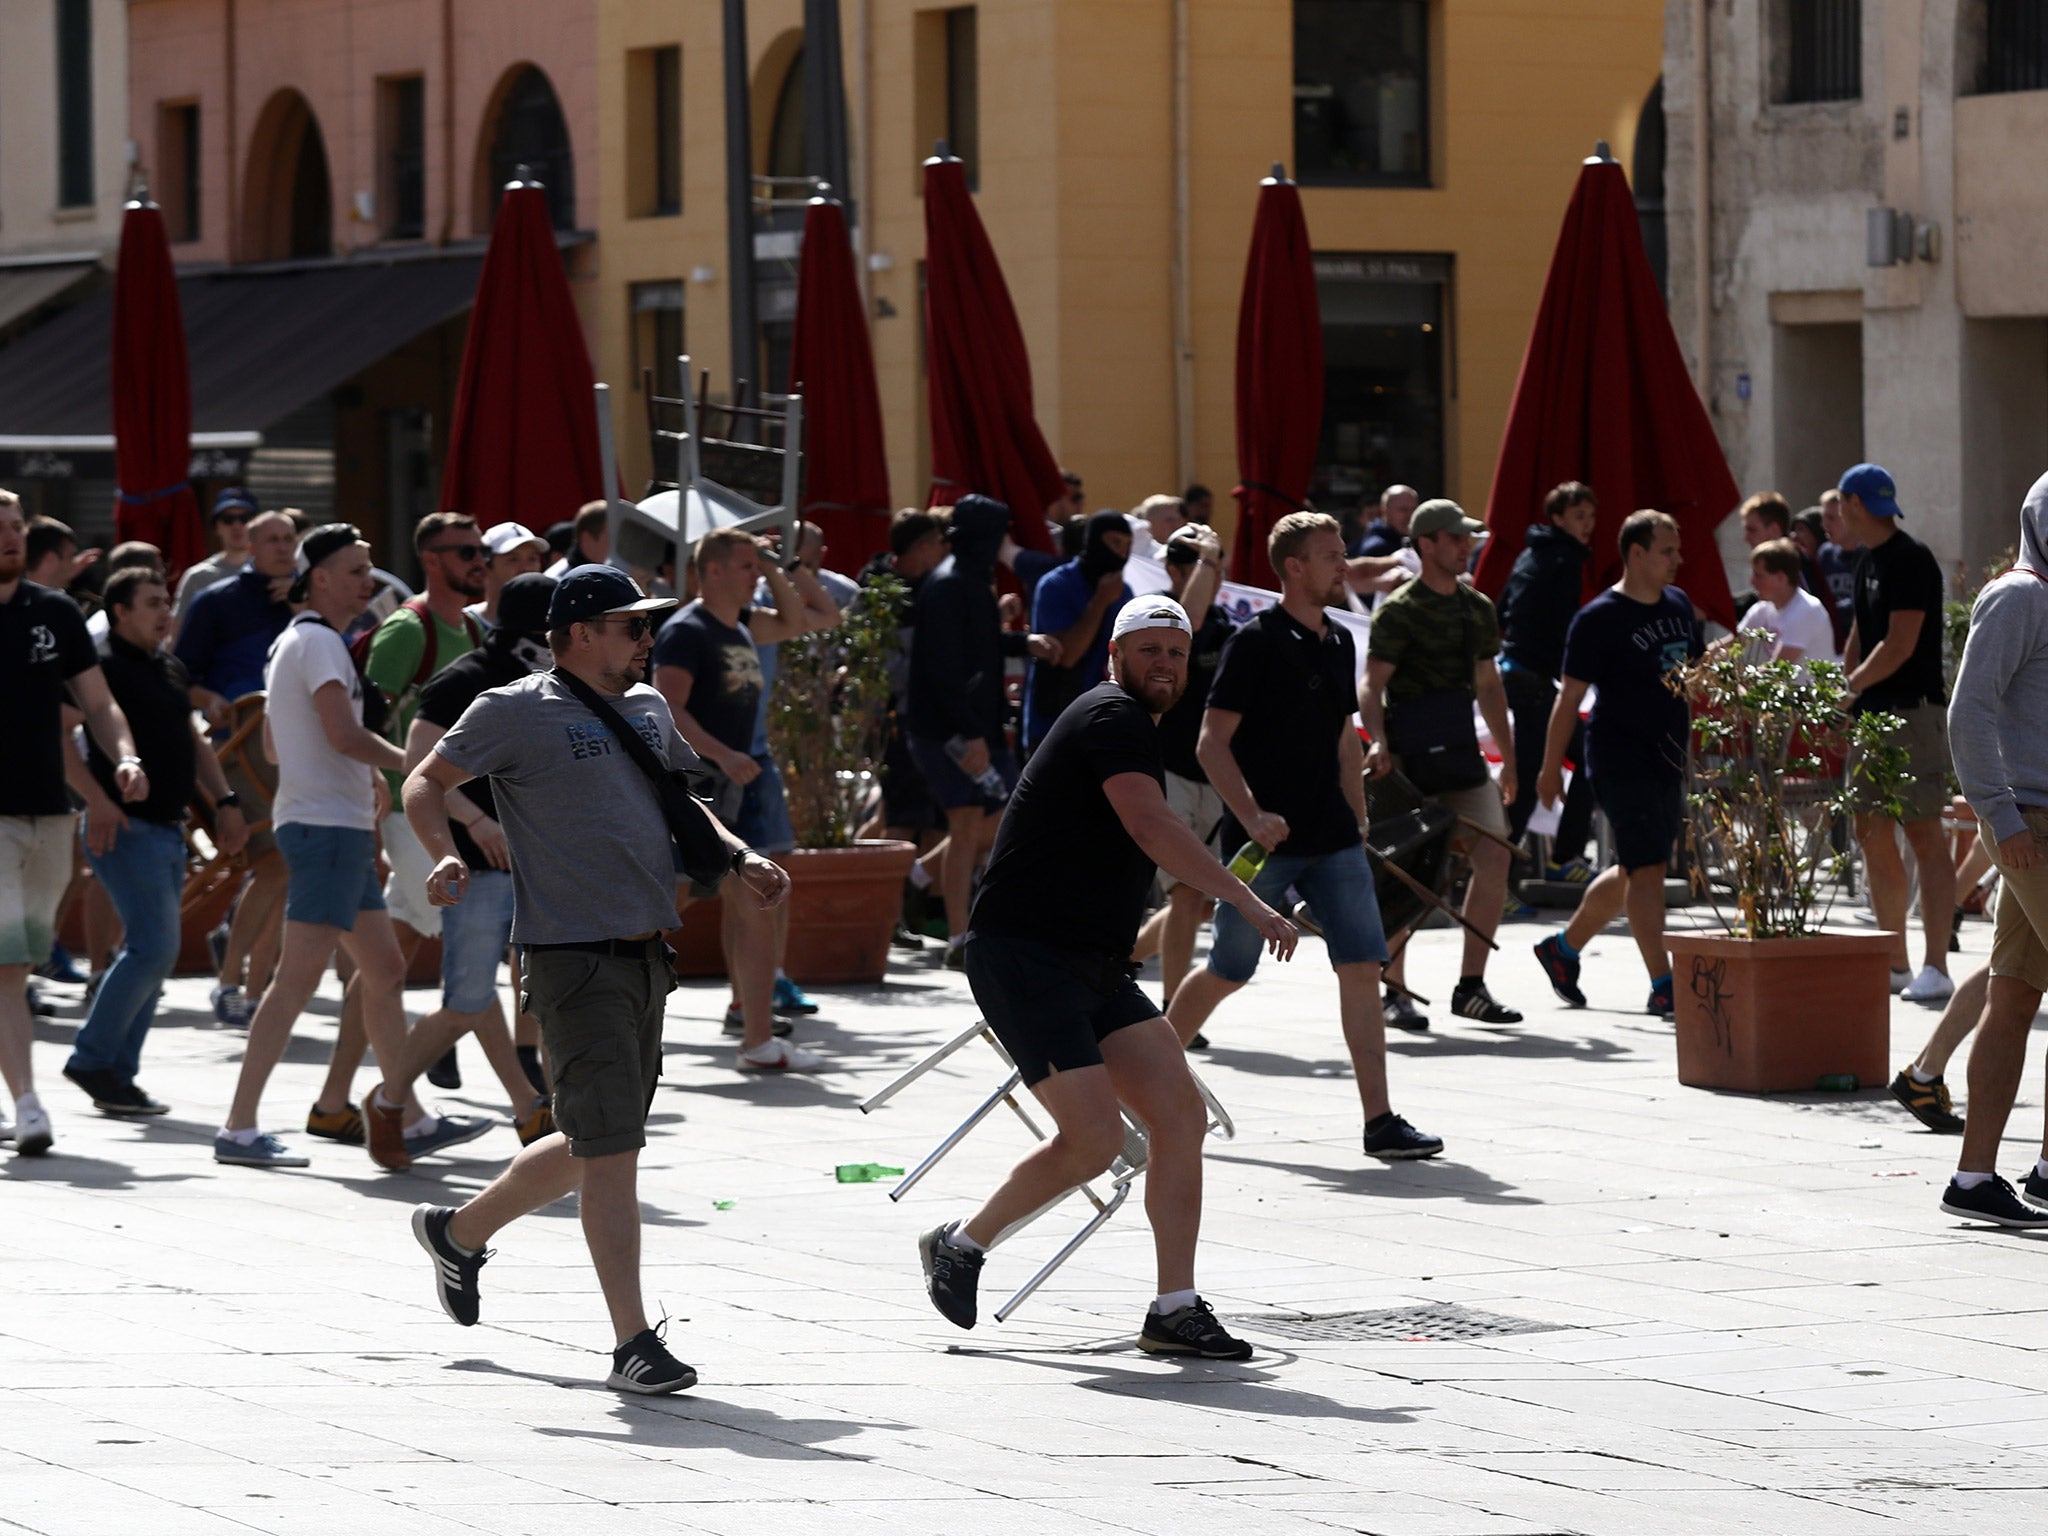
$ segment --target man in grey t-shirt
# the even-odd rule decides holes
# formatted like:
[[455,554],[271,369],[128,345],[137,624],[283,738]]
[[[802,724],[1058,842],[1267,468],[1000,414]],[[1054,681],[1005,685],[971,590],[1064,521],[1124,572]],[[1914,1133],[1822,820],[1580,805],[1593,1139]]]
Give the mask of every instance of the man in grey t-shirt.
[[[643,682],[656,624],[675,600],[646,598],[625,573],[593,563],[559,580],[546,617],[556,669],[481,694],[411,773],[404,784],[405,812],[435,864],[427,892],[437,906],[461,901],[469,874],[449,835],[445,793],[473,777],[490,776],[514,878],[513,938],[525,949],[525,980],[553,1071],[556,1132],[528,1145],[492,1184],[459,1209],[423,1205],[413,1213],[414,1234],[434,1259],[442,1308],[458,1323],[472,1325],[478,1317],[477,1277],[491,1236],[514,1220],[577,1190],[586,1238],[618,1339],[608,1386],[637,1393],[672,1392],[695,1384],[696,1372],[673,1357],[647,1321],[640,1288],[637,1159],[660,1066],[663,1006],[674,981],[660,933],[675,924],[673,840],[655,787],[604,723],[559,675],[569,673],[595,691],[673,769],[695,762],[660,695]],[[740,882],[767,908],[787,897],[787,874],[719,826]]]

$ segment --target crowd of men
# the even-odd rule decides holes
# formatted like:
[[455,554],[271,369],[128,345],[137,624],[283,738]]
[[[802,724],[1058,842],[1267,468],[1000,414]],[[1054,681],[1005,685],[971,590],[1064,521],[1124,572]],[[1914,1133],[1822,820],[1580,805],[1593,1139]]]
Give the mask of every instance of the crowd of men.
[[[460,1082],[455,1041],[473,1035],[502,1091],[522,1150],[475,1200],[414,1212],[444,1310],[473,1324],[491,1237],[572,1189],[618,1340],[612,1387],[671,1392],[696,1380],[649,1324],[639,1290],[636,1173],[673,975],[663,940],[692,902],[719,896],[738,1072],[819,1072],[829,1063],[790,1038],[813,1003],[783,971],[791,824],[766,726],[779,646],[833,629],[868,585],[897,605],[889,734],[870,826],[917,843],[900,943],[928,901],[978,1005],[1057,1128],[980,1209],[919,1239],[928,1292],[943,1316],[973,1326],[977,1275],[996,1235],[1119,1154],[1123,1104],[1146,1124],[1159,1287],[1138,1339],[1155,1352],[1244,1357],[1194,1286],[1204,1109],[1185,1060],[1266,954],[1290,959],[1301,927],[1323,938],[1370,1158],[1433,1158],[1445,1144],[1393,1109],[1384,1030],[1430,1028],[1381,913],[1368,795],[1385,783],[1450,814],[1466,934],[1450,1011],[1491,1028],[1519,1024],[1486,975],[1525,846],[1543,877],[1583,888],[1571,920],[1534,947],[1544,980],[1575,1007],[1587,950],[1625,913],[1657,1016],[1674,1012],[1663,884],[1680,837],[1690,718],[1668,675],[1703,650],[1702,619],[1681,584],[1678,525],[1653,509],[1620,520],[1618,582],[1587,597],[1596,490],[1572,481],[1550,492],[1497,605],[1469,581],[1480,526],[1453,502],[1391,486],[1363,528],[1311,510],[1282,517],[1267,542],[1275,600],[1234,620],[1204,488],[1091,515],[1072,475],[1045,556],[1016,543],[1011,509],[982,495],[899,515],[858,584],[831,570],[811,524],[792,543],[718,529],[645,584],[610,564],[602,502],[544,532],[439,512],[417,525],[418,595],[376,568],[357,528],[268,510],[232,488],[211,509],[218,550],[171,585],[155,549],[116,546],[89,621],[70,596],[96,556],[0,491],[0,700],[27,738],[0,776],[0,1052],[18,1153],[47,1153],[55,1134],[31,1074],[29,972],[69,965],[54,937],[66,901],[104,903],[89,939],[90,1003],[64,1074],[108,1115],[165,1113],[139,1080],[149,1024],[178,955],[189,815],[238,870],[216,944],[215,1018],[249,1037],[214,1159],[230,1166],[293,1169],[310,1160],[263,1122],[263,1089],[330,964],[346,980],[341,1029],[305,1130],[395,1169],[489,1133],[494,1120],[429,1111],[416,1084]],[[1946,973],[1954,900],[1939,566],[1904,527],[1889,475],[1865,463],[1806,513],[1767,493],[1740,508],[1754,584],[1739,625],[1759,655],[1842,664],[1855,709],[1898,713],[1914,783],[1901,818],[1858,822],[1877,920],[1899,936],[1893,991],[1987,1019],[1971,1068],[1973,1114],[1949,1208],[2009,1224],[2046,1224],[1985,1163],[2048,966],[2028,879],[2048,797],[1996,766],[2005,732],[2032,732],[2028,638],[2046,576],[2030,498],[2022,572],[1986,593],[1979,626],[2020,625],[2010,641],[1972,640],[1957,698],[1975,710],[1957,766],[2010,888],[1987,983],[1956,990]],[[1953,1116],[1939,1073],[1958,1032],[1893,1085],[1915,1114]],[[408,1020],[404,981],[425,939],[441,941],[441,1006]],[[1912,856],[1926,949],[1916,972],[1906,952],[1904,841]],[[1134,554],[1162,562],[1168,590],[1137,596],[1127,579]],[[1605,871],[1586,863],[1597,809],[1615,854]],[[509,962],[520,1007],[507,1019],[497,981]],[[1158,1004],[1132,978],[1156,954]],[[1362,658],[1346,614],[1371,612]],[[2048,1202],[2048,1160],[2027,1181]],[[378,1080],[355,1091],[366,1051]]]

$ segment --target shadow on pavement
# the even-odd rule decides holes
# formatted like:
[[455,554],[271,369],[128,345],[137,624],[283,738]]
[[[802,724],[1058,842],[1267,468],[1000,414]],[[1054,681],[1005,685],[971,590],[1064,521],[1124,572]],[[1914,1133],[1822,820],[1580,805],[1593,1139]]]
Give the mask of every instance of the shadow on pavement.
[[[440,1160],[416,1164],[409,1170],[364,1176],[327,1177],[324,1181],[370,1197],[411,1206],[426,1202],[459,1203],[482,1189],[502,1169],[502,1164],[471,1160]],[[670,1228],[699,1228],[707,1223],[641,1200],[642,1226]],[[578,1221],[578,1208],[572,1197],[566,1196],[526,1215],[530,1216]]]
[[1244,1413],[1260,1416],[1387,1424],[1416,1422],[1416,1415],[1430,1411],[1425,1405],[1366,1408],[1281,1384],[1272,1370],[1299,1357],[1290,1352],[1272,1351],[1272,1366],[1261,1360],[1241,1363],[1160,1358],[1155,1368],[1130,1369],[1052,1357],[1039,1353],[954,1347],[948,1353],[982,1356],[1066,1372],[1079,1378],[1075,1384],[1085,1389],[1152,1401]]
[[197,1173],[140,1174],[130,1165],[107,1159],[83,1156],[66,1152],[61,1141],[51,1152],[39,1157],[10,1156],[0,1168],[0,1177],[22,1182],[64,1184],[79,1188],[113,1191],[127,1190],[160,1183],[188,1181],[201,1176]]
[[1587,1037],[1571,1040],[1539,1034],[1519,1032],[1510,1028],[1484,1036],[1388,1033],[1389,1052],[1418,1057],[1482,1055],[1526,1059],[1571,1059],[1589,1063],[1633,1058],[1636,1053],[1624,1045],[1609,1040]]
[[1252,1165],[1306,1176],[1333,1193],[1401,1199],[1458,1199],[1485,1205],[1543,1205],[1540,1199],[1509,1193],[1515,1188],[1473,1167],[1443,1158],[1339,1168],[1258,1158],[1211,1149],[1206,1155],[1208,1161]]

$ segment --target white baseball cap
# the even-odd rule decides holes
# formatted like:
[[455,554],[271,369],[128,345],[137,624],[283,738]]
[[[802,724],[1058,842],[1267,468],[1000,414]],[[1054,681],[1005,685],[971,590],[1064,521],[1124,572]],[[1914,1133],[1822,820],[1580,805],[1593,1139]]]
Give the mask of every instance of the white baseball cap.
[[545,552],[548,547],[546,540],[523,525],[509,521],[496,524],[482,532],[482,542],[489,555],[494,558],[529,544],[537,545]]
[[1193,632],[1188,615],[1178,602],[1162,595],[1149,595],[1132,600],[1121,609],[1112,628],[1111,641],[1119,640],[1128,633],[1137,630],[1161,627],[1175,628],[1191,636]]

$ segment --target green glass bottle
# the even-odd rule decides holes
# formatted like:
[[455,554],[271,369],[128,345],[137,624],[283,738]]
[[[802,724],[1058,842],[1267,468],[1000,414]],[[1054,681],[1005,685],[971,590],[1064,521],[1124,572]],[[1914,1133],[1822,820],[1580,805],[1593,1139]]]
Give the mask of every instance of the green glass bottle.
[[1231,873],[1248,885],[1262,872],[1270,851],[1254,840],[1248,840],[1237,852],[1230,861],[1228,867]]

